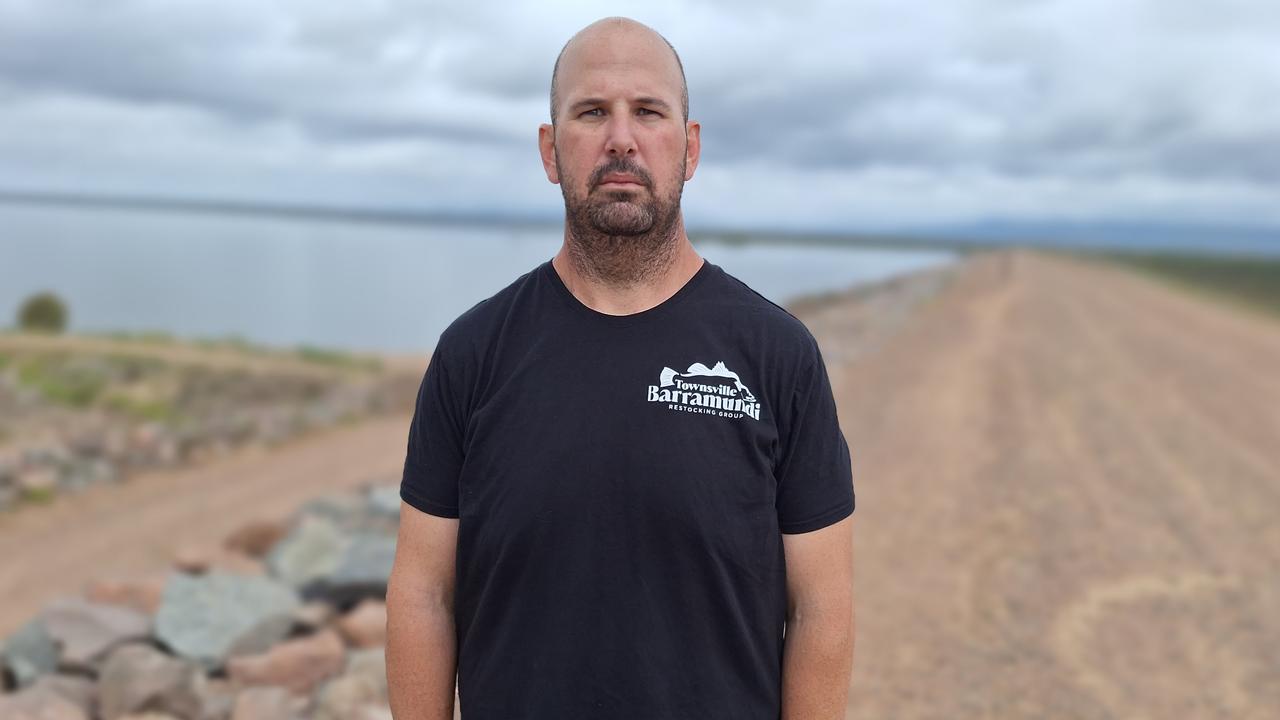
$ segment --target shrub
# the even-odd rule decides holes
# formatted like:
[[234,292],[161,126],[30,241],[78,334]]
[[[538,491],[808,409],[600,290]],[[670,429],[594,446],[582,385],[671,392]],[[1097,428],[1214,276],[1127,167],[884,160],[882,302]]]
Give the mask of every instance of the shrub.
[[29,297],[20,307],[18,315],[18,325],[21,330],[29,331],[59,333],[66,328],[67,310],[64,302],[51,292],[42,292]]

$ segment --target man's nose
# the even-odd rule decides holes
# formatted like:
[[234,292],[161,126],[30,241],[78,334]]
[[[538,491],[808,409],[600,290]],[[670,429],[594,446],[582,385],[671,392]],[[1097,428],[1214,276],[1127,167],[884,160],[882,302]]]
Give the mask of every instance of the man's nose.
[[612,155],[634,155],[637,151],[635,136],[633,132],[632,119],[628,114],[613,114],[608,124],[606,143],[606,150]]

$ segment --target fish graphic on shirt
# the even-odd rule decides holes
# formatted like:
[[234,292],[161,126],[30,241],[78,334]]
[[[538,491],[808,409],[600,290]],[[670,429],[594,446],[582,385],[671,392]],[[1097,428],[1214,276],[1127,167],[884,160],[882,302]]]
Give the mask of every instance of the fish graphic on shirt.
[[728,369],[723,362],[717,362],[714,366],[709,368],[703,363],[692,363],[685,372],[681,373],[668,367],[664,367],[660,375],[660,383],[662,387],[670,386],[677,377],[685,379],[700,377],[717,377],[732,380],[736,389],[743,394],[743,399],[748,402],[756,402],[754,394],[742,383],[738,374]]

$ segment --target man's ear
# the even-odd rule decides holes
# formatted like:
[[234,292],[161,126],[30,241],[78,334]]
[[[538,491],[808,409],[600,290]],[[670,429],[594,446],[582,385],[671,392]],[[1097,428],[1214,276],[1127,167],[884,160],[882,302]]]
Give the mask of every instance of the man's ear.
[[539,126],[539,150],[543,166],[549,182],[556,184],[560,182],[555,160],[554,134],[556,129],[550,124],[544,123]]
[[700,124],[695,121],[687,121],[686,136],[687,144],[686,157],[685,182],[692,179],[700,158]]

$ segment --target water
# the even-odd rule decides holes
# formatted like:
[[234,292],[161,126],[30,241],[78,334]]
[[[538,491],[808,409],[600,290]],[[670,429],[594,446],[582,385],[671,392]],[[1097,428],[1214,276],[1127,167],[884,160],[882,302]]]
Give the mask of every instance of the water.
[[[395,225],[299,218],[28,205],[0,205],[0,326],[13,325],[20,302],[34,292],[52,289],[68,304],[70,331],[163,331],[184,338],[236,337],[273,346],[311,345],[356,350],[422,352],[430,349],[445,326],[463,311],[555,254],[561,243],[560,230],[480,226]],[[954,254],[944,251],[849,249],[831,247],[757,244],[733,245],[708,241],[696,243],[697,252],[781,305],[794,296],[844,287],[950,261]]]

